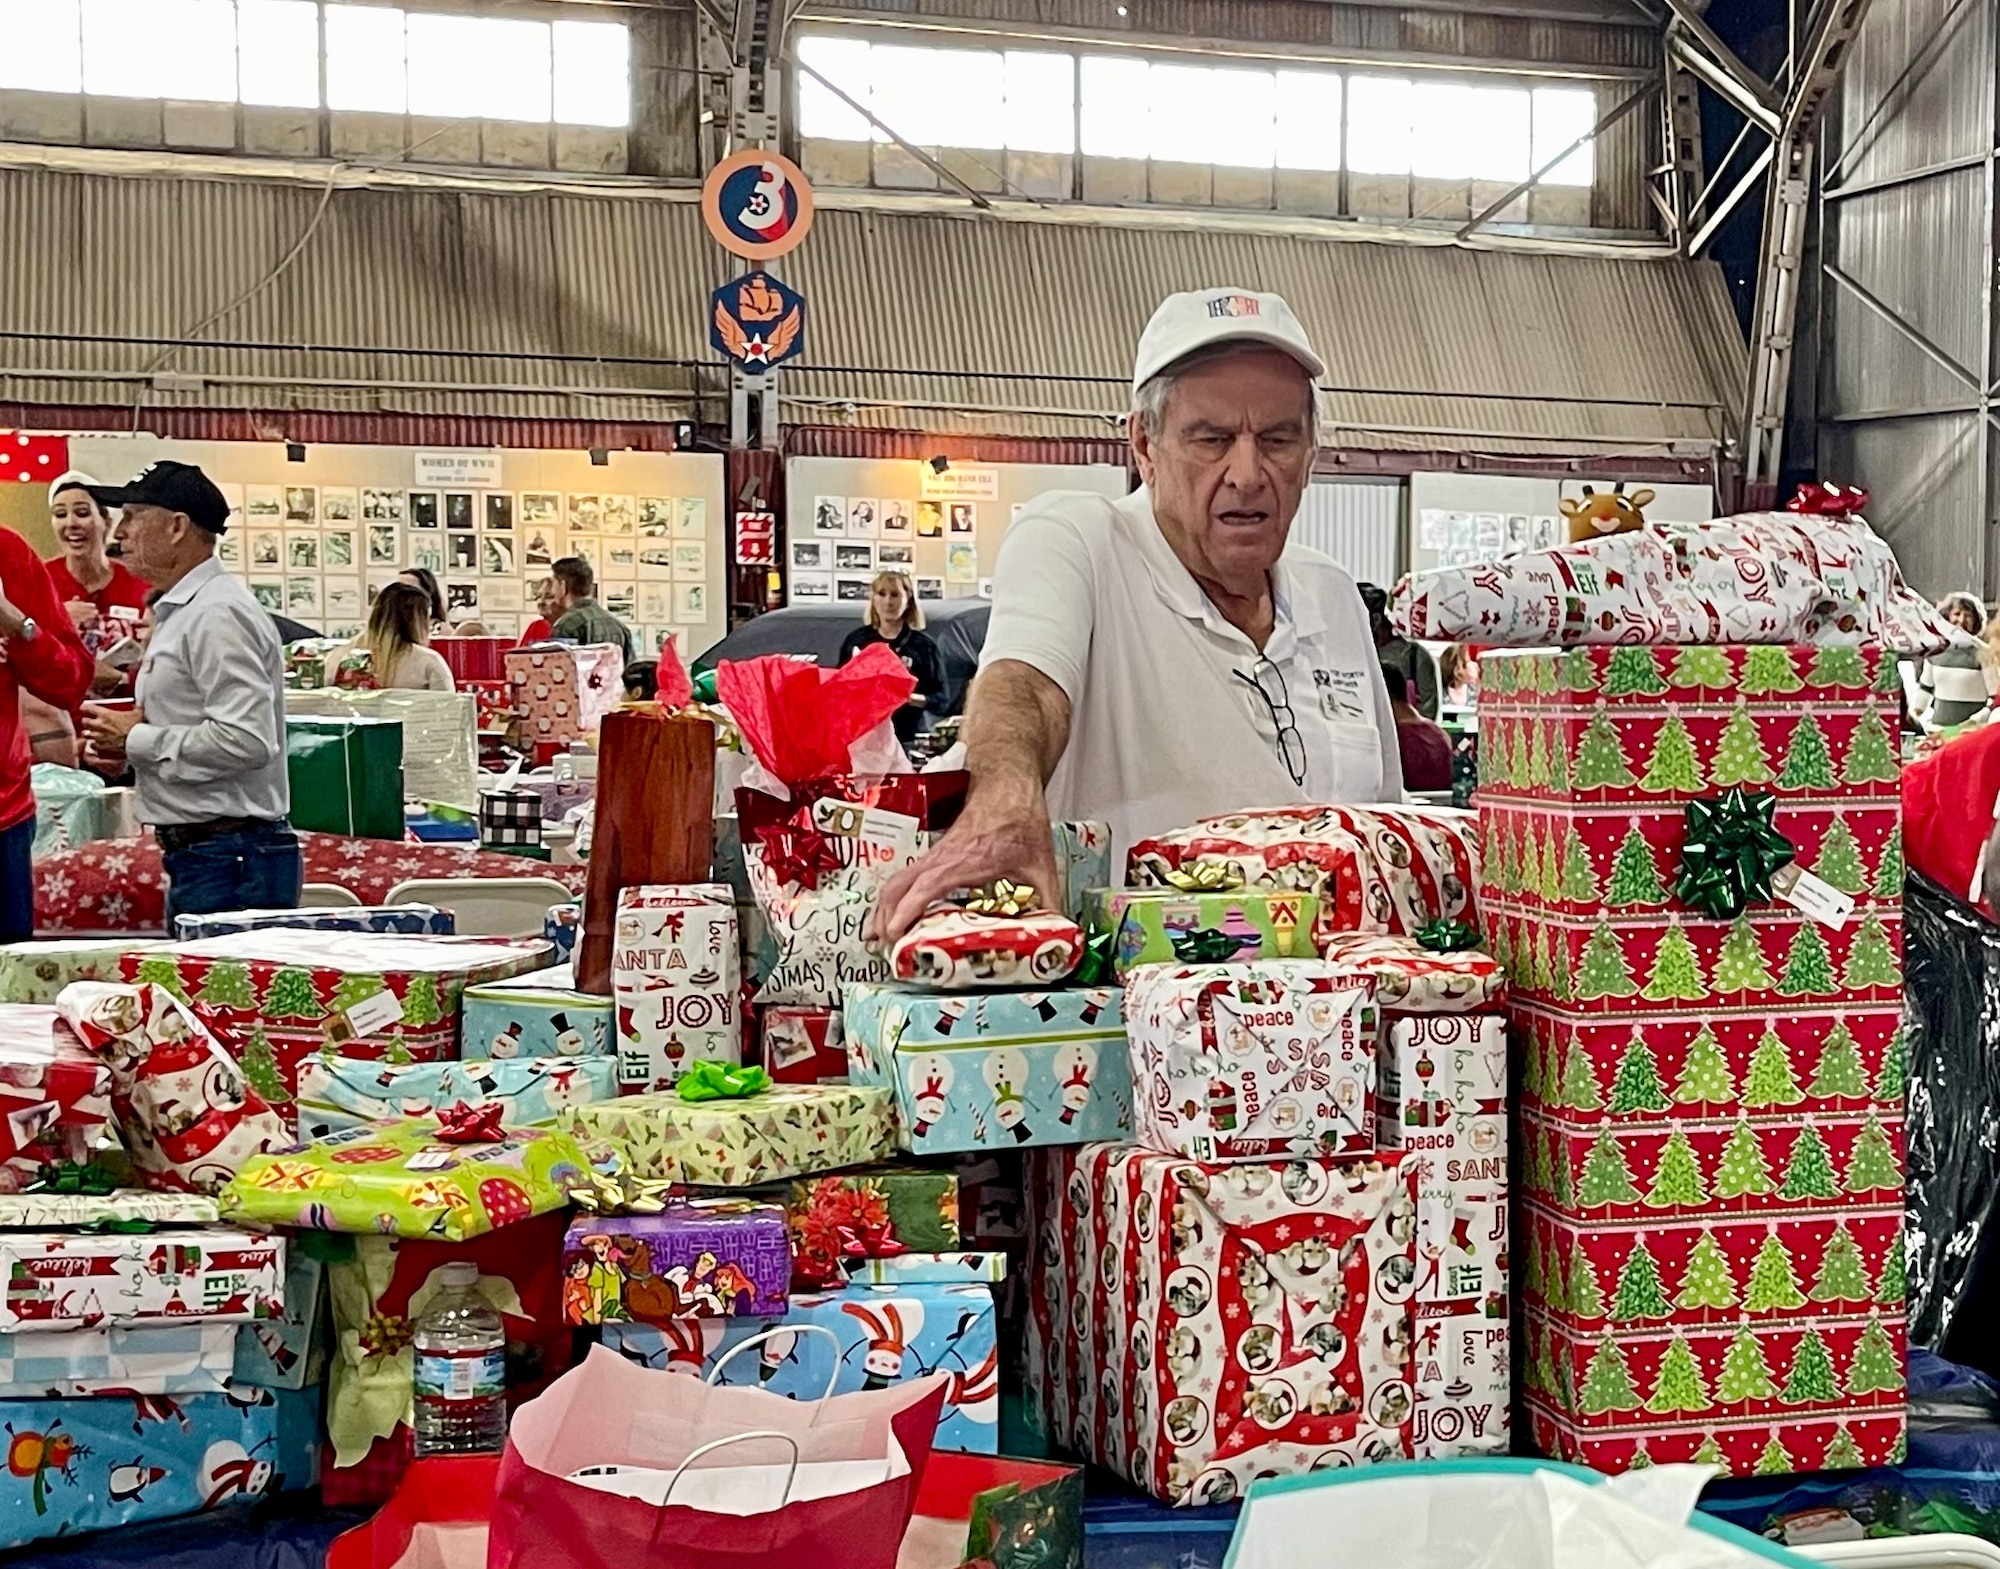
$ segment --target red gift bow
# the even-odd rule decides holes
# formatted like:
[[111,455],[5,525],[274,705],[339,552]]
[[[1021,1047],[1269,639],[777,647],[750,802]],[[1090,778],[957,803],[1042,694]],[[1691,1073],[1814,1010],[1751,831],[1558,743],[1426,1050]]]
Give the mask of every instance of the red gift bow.
[[1785,510],[1803,514],[1844,517],[1863,512],[1869,500],[1869,491],[1862,487],[1848,487],[1820,482],[1809,482],[1799,486],[1797,492],[1785,506]]
[[803,889],[816,889],[822,873],[840,871],[846,864],[833,837],[812,828],[776,828],[765,830],[759,839],[766,867],[783,886],[793,886]]
[[858,1222],[836,1224],[835,1235],[839,1250],[845,1257],[856,1259],[895,1257],[909,1250],[894,1234],[893,1223],[885,1221],[876,1223]]
[[437,1137],[442,1142],[457,1144],[497,1142],[504,1137],[502,1128],[503,1104],[495,1101],[476,1106],[461,1103],[437,1114],[439,1129]]

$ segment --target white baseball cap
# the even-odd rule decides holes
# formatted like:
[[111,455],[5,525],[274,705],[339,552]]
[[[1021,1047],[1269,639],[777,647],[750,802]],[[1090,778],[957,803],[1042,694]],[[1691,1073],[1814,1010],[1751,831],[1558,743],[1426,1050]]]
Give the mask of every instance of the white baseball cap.
[[1224,341],[1243,341],[1279,349],[1297,361],[1315,381],[1325,372],[1324,362],[1316,355],[1298,318],[1282,296],[1231,287],[1220,287],[1171,295],[1159,304],[1141,335],[1136,353],[1133,377],[1133,392],[1193,351]]

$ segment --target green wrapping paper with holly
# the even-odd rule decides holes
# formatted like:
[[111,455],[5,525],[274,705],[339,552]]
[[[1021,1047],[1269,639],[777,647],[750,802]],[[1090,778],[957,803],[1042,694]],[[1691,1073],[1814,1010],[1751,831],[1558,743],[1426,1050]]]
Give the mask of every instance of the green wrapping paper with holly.
[[961,1243],[958,1178],[954,1171],[887,1164],[846,1173],[801,1179],[758,1194],[784,1204],[793,1247],[793,1290],[833,1289],[846,1285],[854,1266],[864,1261],[897,1258],[911,1253],[936,1254],[956,1252]]
[[218,1198],[223,1219],[258,1225],[460,1241],[564,1207],[572,1190],[590,1182],[591,1163],[583,1148],[571,1136],[548,1128],[509,1128],[492,1137],[455,1142],[433,1118],[381,1120],[247,1161]]

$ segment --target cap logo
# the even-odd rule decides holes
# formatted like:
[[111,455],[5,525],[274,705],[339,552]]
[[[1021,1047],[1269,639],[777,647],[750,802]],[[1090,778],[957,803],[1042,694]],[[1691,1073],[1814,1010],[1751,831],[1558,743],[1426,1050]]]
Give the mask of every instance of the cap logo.
[[1206,305],[1207,314],[1212,318],[1229,318],[1261,315],[1261,302],[1254,296],[1242,294],[1228,294],[1209,300]]

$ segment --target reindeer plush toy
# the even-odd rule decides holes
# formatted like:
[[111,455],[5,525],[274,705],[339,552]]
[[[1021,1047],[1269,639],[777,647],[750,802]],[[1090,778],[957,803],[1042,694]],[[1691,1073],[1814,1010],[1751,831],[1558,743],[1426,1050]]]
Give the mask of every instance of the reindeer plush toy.
[[1621,481],[1609,492],[1597,492],[1589,485],[1582,486],[1582,499],[1564,498],[1559,505],[1567,523],[1568,543],[1578,543],[1644,528],[1645,520],[1641,509],[1654,499],[1654,491],[1643,487],[1627,496]]

